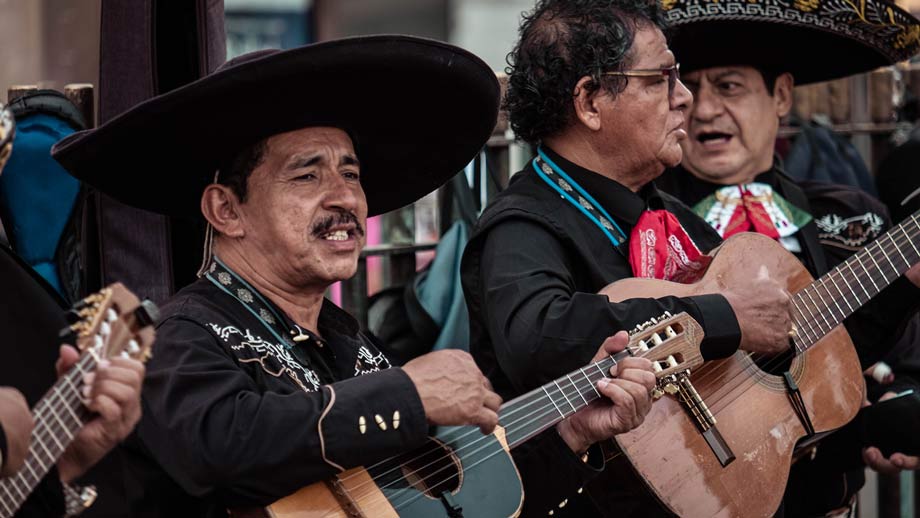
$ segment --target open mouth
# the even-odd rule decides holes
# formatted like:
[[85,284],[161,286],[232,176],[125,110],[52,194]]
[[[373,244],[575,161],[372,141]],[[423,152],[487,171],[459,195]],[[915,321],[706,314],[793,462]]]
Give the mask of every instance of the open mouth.
[[349,239],[354,234],[348,230],[335,230],[324,234],[320,236],[322,239],[332,241],[344,241]]
[[721,132],[701,132],[696,136],[696,140],[702,144],[707,145],[714,145],[726,143],[730,141],[733,135]]

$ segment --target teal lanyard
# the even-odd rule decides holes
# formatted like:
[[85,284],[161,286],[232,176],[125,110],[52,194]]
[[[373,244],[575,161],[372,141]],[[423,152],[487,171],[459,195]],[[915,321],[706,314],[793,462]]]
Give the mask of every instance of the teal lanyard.
[[248,311],[277,339],[278,343],[291,350],[294,346],[286,337],[280,327],[284,321],[277,312],[274,307],[265,300],[258,291],[253,288],[244,280],[237,275],[216,256],[214,256],[211,270],[205,275],[212,284],[235,299]]
[[[533,159],[532,164],[535,171],[540,178],[591,221],[600,229],[615,247],[629,240],[628,236],[600,204],[545,154],[542,148],[538,148],[538,156]],[[618,232],[618,236],[614,236],[614,232]]]

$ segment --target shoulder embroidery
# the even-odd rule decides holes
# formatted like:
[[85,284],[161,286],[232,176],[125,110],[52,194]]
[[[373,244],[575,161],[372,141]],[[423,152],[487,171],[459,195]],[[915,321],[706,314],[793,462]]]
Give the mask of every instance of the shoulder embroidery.
[[869,212],[848,218],[843,218],[835,214],[828,214],[815,220],[819,231],[819,239],[847,247],[862,247],[878,237],[882,231],[884,224],[883,218],[874,212]]
[[375,356],[364,344],[358,348],[354,376],[359,376],[379,371],[390,367],[390,364],[382,352],[378,352]]
[[313,370],[307,368],[298,362],[283,345],[267,341],[250,333],[248,329],[243,331],[233,326],[221,326],[214,323],[207,324],[219,338],[230,346],[241,363],[258,363],[266,373],[274,377],[286,376],[306,392],[316,392],[322,385],[318,376]]

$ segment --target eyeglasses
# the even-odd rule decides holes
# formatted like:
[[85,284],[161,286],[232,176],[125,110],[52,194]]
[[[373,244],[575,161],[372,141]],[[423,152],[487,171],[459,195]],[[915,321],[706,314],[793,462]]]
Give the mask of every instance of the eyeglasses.
[[668,93],[669,97],[673,96],[674,89],[679,78],[679,70],[680,66],[677,62],[675,65],[658,69],[639,69],[620,71],[606,72],[601,75],[608,76],[639,77],[650,77],[663,76],[667,78],[668,83]]

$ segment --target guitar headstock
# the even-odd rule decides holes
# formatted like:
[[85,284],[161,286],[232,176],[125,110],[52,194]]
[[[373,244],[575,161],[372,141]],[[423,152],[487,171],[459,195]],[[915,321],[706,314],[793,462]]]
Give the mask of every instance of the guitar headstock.
[[678,314],[650,320],[631,333],[628,348],[635,356],[647,358],[653,362],[653,367],[659,379],[676,374],[689,371],[703,364],[704,360],[700,351],[700,345],[704,337],[703,328],[687,313],[683,312]]
[[76,335],[75,344],[82,352],[89,352],[97,359],[108,358],[120,355],[145,362],[150,356],[150,351],[155,335],[153,327],[159,316],[159,312],[155,304],[149,301],[139,301],[137,297],[121,283],[114,283],[76,303],[68,314],[72,323],[63,333]]

